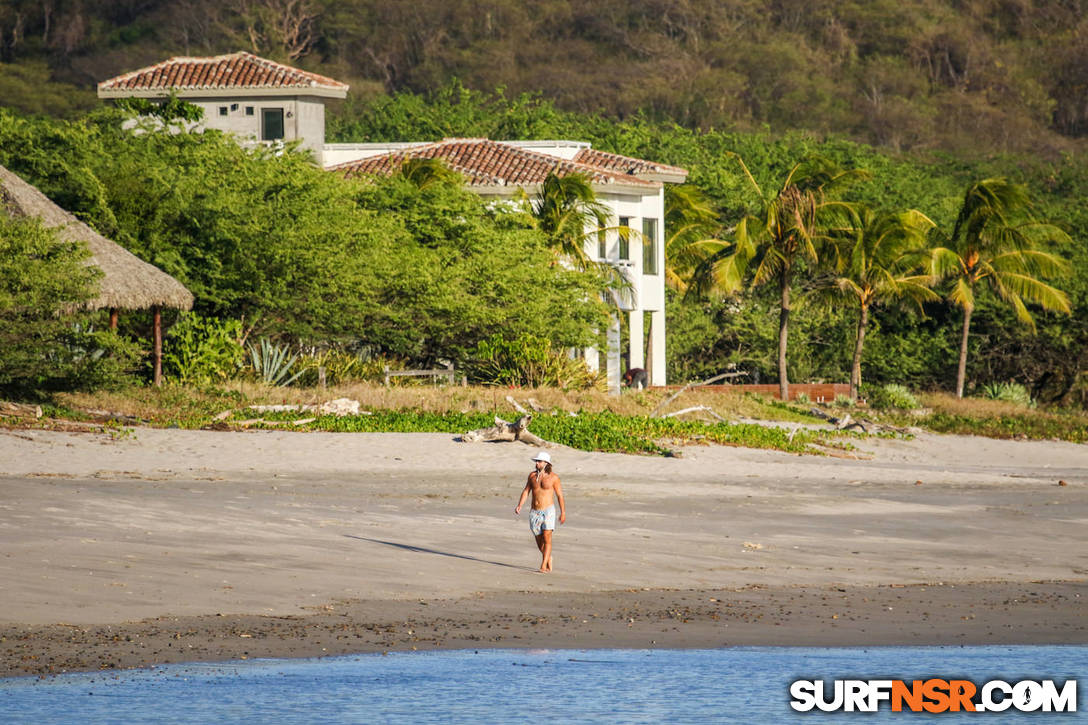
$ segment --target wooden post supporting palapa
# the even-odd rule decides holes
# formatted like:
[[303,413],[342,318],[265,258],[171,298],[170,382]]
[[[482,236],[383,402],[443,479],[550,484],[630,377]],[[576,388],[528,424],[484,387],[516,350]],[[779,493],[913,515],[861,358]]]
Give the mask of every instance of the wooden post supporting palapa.
[[117,308],[110,308],[109,315],[109,327],[112,332],[116,332],[118,327],[118,323],[119,315]]
[[153,319],[153,384],[156,386],[161,386],[162,380],[162,339],[161,316],[161,308],[157,306],[152,307]]

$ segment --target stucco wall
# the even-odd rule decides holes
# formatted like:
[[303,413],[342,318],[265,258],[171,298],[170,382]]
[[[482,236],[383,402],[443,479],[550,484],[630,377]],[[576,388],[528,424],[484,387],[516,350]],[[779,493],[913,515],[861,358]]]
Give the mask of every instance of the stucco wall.
[[[283,126],[283,142],[301,140],[303,147],[311,150],[319,164],[324,144],[324,103],[317,97],[236,96],[238,97],[190,98],[185,99],[204,109],[203,127],[232,133],[243,139],[256,140],[261,139],[262,110],[267,109],[282,109],[284,113]],[[226,114],[222,114],[221,109],[226,109]],[[247,113],[247,109],[252,109],[252,113]]]

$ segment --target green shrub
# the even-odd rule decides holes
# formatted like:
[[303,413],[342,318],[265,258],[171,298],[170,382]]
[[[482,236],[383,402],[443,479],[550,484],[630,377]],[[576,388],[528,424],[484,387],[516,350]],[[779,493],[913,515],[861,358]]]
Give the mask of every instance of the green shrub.
[[192,313],[183,313],[176,324],[169,330],[164,346],[163,360],[165,374],[184,384],[218,383],[236,376],[242,369],[245,352],[240,341],[243,326],[239,320],[223,320],[202,316]]
[[982,387],[981,397],[993,400],[998,400],[1034,408],[1035,404],[1025,386],[1021,384],[1012,382],[989,383]]
[[[751,424],[707,423],[670,418],[662,419],[639,416],[625,416],[610,412],[535,417],[529,428],[546,440],[581,450],[657,455],[672,455],[671,446],[705,443],[771,449],[797,453],[819,454],[812,444],[844,448],[843,435],[817,431],[795,430]],[[321,416],[305,425],[306,429],[340,432],[442,432],[454,434],[492,426],[494,417],[488,413],[436,413],[413,411],[377,410],[366,416]],[[299,417],[295,412],[265,413],[268,421],[288,421]]]
[[319,368],[325,368],[326,385],[334,385],[362,381],[381,381],[386,364],[395,369],[405,367],[404,361],[361,353],[356,353],[334,348],[300,358],[299,363],[301,373],[297,381],[301,385],[311,387],[319,384]]
[[841,408],[849,408],[853,406],[854,402],[849,395],[841,394],[837,394],[832,404],[834,407]]
[[874,409],[881,410],[897,409],[902,410],[914,410],[921,407],[919,400],[907,387],[896,383],[892,383],[879,387],[866,388],[865,395],[868,405]]
[[510,342],[497,334],[488,339],[479,342],[472,358],[467,365],[467,373],[470,381],[489,385],[534,387],[551,386],[566,390],[575,389],[602,388],[604,384],[603,376],[590,370],[584,360],[569,357],[564,351],[553,350],[549,340],[528,333]]
[[99,267],[85,264],[90,252],[81,244],[65,242],[35,219],[10,219],[0,207],[0,393],[22,397],[37,397],[48,392],[95,389],[120,384],[134,363],[137,351],[133,344],[106,330],[97,332],[90,323],[93,315],[82,311],[82,306],[96,295]]

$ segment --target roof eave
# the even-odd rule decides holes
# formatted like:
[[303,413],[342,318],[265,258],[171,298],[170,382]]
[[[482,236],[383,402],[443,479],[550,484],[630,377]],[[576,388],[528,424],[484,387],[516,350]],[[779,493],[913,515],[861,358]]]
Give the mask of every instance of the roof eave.
[[648,181],[652,181],[661,183],[682,184],[687,180],[688,173],[686,170],[681,173],[668,171],[651,171],[637,173],[637,177]]
[[[542,185],[538,183],[510,183],[505,185],[487,184],[470,184],[466,186],[477,194],[492,196],[516,196],[520,191],[530,195],[537,193]],[[591,182],[591,186],[596,193],[611,193],[628,194],[640,196],[656,196],[661,188],[660,184],[656,183],[634,184],[627,184],[620,182],[603,183],[599,182]]]
[[166,98],[173,94],[180,98],[216,98],[272,96],[276,97],[307,96],[341,99],[346,98],[348,88],[338,89],[318,86],[300,87],[245,87],[223,88],[176,88],[136,89],[108,89],[98,88],[97,93],[98,97],[104,99],[127,98]]

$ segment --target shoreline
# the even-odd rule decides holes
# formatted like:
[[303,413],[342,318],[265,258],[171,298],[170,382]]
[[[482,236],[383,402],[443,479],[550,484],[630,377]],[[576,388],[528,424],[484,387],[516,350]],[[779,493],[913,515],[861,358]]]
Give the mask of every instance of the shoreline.
[[0,678],[133,669],[180,663],[213,663],[257,659],[312,658],[405,651],[529,648],[566,649],[699,649],[747,646],[876,647],[891,646],[1088,645],[1088,581],[1068,582],[987,582],[859,587],[749,588],[738,590],[660,590],[577,593],[516,592],[448,600],[384,600],[339,602],[321,606],[316,613],[289,616],[215,615],[158,618],[118,624],[94,625],[0,626]]
[[1088,446],[1061,442],[1005,441],[925,434],[912,439],[857,439],[858,459],[825,458],[719,446],[688,446],[680,459],[552,449],[568,503],[568,520],[555,534],[556,573],[535,575],[539,559],[525,517],[512,514],[536,449],[517,443],[462,445],[447,435],[191,431],[137,428],[127,436],[20,429],[0,433],[0,672],[0,677],[135,667],[164,663],[484,647],[677,648],[753,645],[1088,644]]

